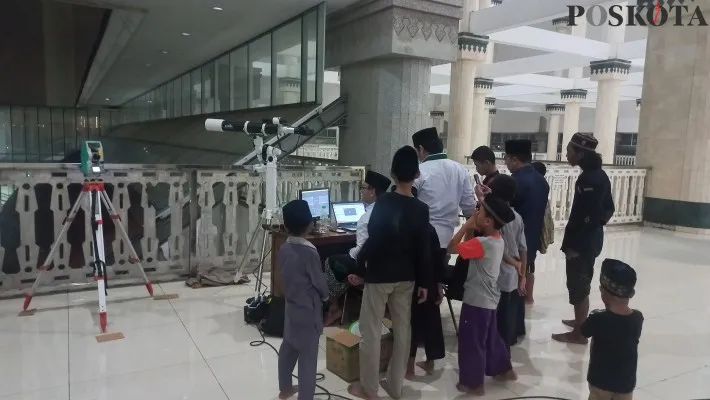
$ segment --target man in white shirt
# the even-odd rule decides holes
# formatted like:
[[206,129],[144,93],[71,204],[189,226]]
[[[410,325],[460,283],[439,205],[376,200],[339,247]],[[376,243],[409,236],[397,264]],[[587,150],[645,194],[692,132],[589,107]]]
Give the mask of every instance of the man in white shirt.
[[365,243],[368,237],[368,223],[377,197],[387,192],[391,183],[390,179],[380,174],[373,171],[367,171],[365,178],[365,183],[362,189],[362,200],[365,204],[365,208],[366,212],[360,218],[357,223],[356,236],[356,246],[350,249],[347,254],[340,254],[328,257],[325,271],[329,289],[329,294],[331,301],[325,321],[326,325],[331,325],[339,320],[342,312],[338,305],[339,298],[344,294],[348,287],[348,276],[356,266],[357,257],[362,247]]
[[414,186],[417,190],[417,197],[429,206],[430,212],[430,222],[436,231],[443,251],[453,236],[455,228],[459,225],[459,209],[467,216],[474,214],[476,203],[471,176],[466,168],[459,163],[448,159],[447,155],[443,151],[443,144],[438,135],[436,128],[428,128],[417,132],[412,137],[414,146],[418,153],[421,162],[420,169],[420,177],[414,182]]

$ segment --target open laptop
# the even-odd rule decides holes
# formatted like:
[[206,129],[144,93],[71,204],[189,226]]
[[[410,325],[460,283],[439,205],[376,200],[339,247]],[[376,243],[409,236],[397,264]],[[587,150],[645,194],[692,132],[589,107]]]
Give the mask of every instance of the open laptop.
[[365,206],[363,202],[337,202],[332,204],[333,212],[336,222],[338,228],[348,231],[353,231],[357,229],[357,223],[361,216],[365,214]]

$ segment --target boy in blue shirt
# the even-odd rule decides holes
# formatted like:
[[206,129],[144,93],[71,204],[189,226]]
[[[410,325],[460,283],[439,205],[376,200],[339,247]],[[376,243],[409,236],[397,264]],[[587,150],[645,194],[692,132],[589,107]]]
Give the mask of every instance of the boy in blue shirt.
[[[307,202],[303,200],[294,200],[283,206],[283,218],[285,226],[290,235],[285,243],[279,248],[277,261],[281,267],[285,300],[285,317],[283,341],[279,351],[278,368],[280,399],[286,399],[298,392],[298,400],[312,400],[315,395],[319,339],[323,329],[323,302],[328,299],[328,290],[326,278],[321,266],[320,257],[314,245],[305,238],[312,225],[312,216]],[[298,361],[298,374],[299,386],[292,386],[292,373]]]

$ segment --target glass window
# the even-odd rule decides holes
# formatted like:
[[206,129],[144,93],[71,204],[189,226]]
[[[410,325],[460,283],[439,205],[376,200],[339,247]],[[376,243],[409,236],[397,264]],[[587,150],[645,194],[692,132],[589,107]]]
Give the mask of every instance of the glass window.
[[215,81],[214,76],[215,70],[215,66],[214,62],[209,62],[202,67],[202,113],[206,114],[215,112],[215,98],[214,87]]
[[88,139],[89,127],[88,114],[86,110],[76,109],[75,108],[76,128],[77,135],[76,138],[76,148]]
[[215,61],[215,83],[214,87],[215,95],[215,106],[214,111],[217,112],[228,111],[230,106],[230,98],[229,93],[230,87],[229,76],[230,78],[229,59],[229,55],[227,54]]
[[51,113],[52,155],[64,153],[64,124],[63,109],[59,108],[51,108]]
[[271,105],[271,33],[254,41],[249,44],[249,95],[250,99],[249,108],[267,107]]
[[93,137],[106,135],[111,129],[112,125],[112,114],[116,114],[116,111],[106,110],[100,110],[99,114],[98,127],[98,132]]
[[248,84],[249,80],[248,75],[247,47],[243,47],[230,52],[230,67],[231,73],[230,78],[231,82],[230,97],[230,110],[242,110],[248,108]]
[[175,104],[176,106],[174,95],[174,82],[172,81],[166,84],[166,117],[171,118],[175,117]]
[[12,135],[11,130],[11,112],[9,107],[0,107],[0,160],[9,161],[11,154]]
[[77,149],[76,128],[76,118],[75,114],[74,109],[66,108],[68,109],[64,109],[64,143],[63,150],[60,154],[65,154],[76,149]]
[[93,139],[97,139],[100,135],[100,111],[97,109],[93,109],[88,111],[88,138]]
[[29,162],[35,162],[39,161],[38,121],[37,108],[33,107],[25,107],[24,114],[25,119],[24,123],[25,127],[25,143],[26,149],[25,151],[26,155],[25,159]]
[[191,72],[191,91],[192,115],[197,115],[201,114],[202,106],[202,88],[201,69],[197,68]]
[[305,49],[305,58],[304,62],[306,75],[305,84],[305,102],[316,102],[316,96],[317,67],[318,33],[318,11],[316,10],[304,16],[303,21],[304,40],[303,41]]
[[186,73],[181,77],[182,95],[182,116],[186,116],[191,115],[191,95],[190,78],[190,74]]
[[167,106],[166,93],[167,85],[161,85],[158,90],[158,118],[163,119],[167,118]]
[[174,110],[174,117],[178,117],[182,116],[182,98],[181,79],[177,77],[173,82]]
[[48,108],[38,108],[38,131],[39,151],[38,151],[41,160],[48,160],[52,155],[52,141],[51,110]]
[[10,147],[12,152],[12,161],[25,161],[25,132],[24,109],[23,107],[12,107],[11,112],[11,119],[12,143]]
[[276,68],[276,79],[274,83],[276,86],[274,105],[301,103],[301,70],[302,48],[301,42],[302,26],[302,20],[298,19],[273,32],[273,45],[275,54]]

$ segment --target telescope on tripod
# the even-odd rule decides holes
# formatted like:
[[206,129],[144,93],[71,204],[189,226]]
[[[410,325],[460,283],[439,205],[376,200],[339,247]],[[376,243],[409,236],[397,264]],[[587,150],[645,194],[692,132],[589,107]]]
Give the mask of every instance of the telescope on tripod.
[[[265,193],[264,207],[258,225],[250,239],[244,256],[235,275],[234,282],[239,284],[248,282],[243,276],[243,270],[259,234],[263,234],[254,297],[247,300],[247,304],[244,308],[245,322],[256,322],[261,319],[259,313],[266,301],[261,294],[261,289],[263,281],[263,270],[268,231],[263,227],[271,226],[274,215],[279,211],[277,188],[278,188],[278,172],[277,163],[283,151],[274,145],[284,138],[294,134],[304,136],[313,136],[314,132],[301,126],[291,127],[280,117],[274,117],[260,122],[246,121],[237,122],[220,119],[206,119],[204,128],[209,131],[220,132],[235,132],[244,133],[252,139],[254,148],[251,154],[244,157],[242,161],[255,156],[260,163],[254,166],[254,170],[263,174]],[[265,142],[265,137],[275,135]]]

